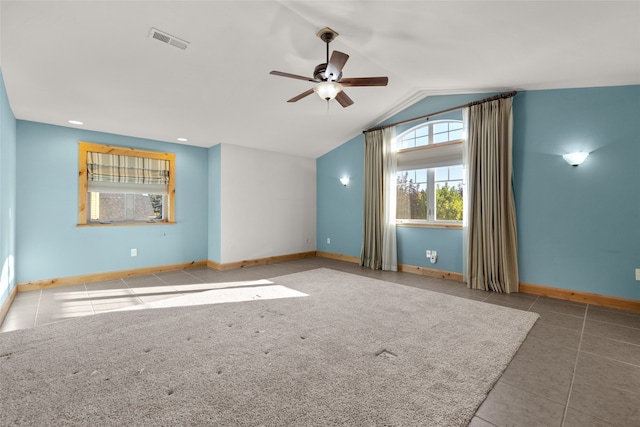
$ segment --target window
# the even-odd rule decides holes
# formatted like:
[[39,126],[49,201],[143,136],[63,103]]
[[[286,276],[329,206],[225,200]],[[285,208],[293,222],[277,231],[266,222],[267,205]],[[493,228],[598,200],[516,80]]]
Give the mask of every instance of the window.
[[447,120],[433,122],[417,126],[405,132],[396,139],[397,150],[402,150],[410,148],[421,147],[429,145],[462,140],[463,126],[462,122],[457,120]]
[[125,148],[85,142],[79,142],[79,190],[78,225],[110,224],[171,223],[175,222],[175,154]]
[[464,194],[462,156],[462,122],[458,120],[442,120],[419,125],[400,135],[396,140],[398,151],[397,193],[396,216],[399,223],[461,224],[463,212],[463,198]]

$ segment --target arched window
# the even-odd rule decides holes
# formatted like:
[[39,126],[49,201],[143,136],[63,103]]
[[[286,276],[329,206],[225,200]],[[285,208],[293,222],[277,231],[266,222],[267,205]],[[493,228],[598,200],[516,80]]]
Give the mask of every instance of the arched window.
[[398,152],[397,193],[396,216],[399,223],[432,224],[461,224],[463,212],[463,198],[464,194],[463,181],[462,148],[463,124],[461,120],[439,120],[418,125],[404,132],[395,139]]
[[432,144],[436,144],[462,140],[463,130],[463,123],[459,120],[438,120],[440,121],[429,122],[416,126],[404,132],[396,138],[397,149],[402,150],[410,148],[421,147]]

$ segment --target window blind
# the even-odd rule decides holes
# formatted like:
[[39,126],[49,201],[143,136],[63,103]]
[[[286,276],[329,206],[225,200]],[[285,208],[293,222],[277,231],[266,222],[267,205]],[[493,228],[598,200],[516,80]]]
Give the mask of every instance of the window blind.
[[462,143],[444,144],[440,146],[436,144],[431,145],[417,149],[411,149],[397,153],[397,170],[400,171],[431,168],[456,165],[462,163]]
[[87,152],[87,169],[88,191],[93,192],[145,193],[156,194],[166,194],[168,190],[169,178],[170,173],[168,160],[157,159],[92,152]]

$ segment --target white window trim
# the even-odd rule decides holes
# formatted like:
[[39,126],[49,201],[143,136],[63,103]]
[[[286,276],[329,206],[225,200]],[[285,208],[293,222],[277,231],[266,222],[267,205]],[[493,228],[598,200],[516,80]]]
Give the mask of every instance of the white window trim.
[[[463,164],[463,139],[437,143],[433,142],[434,136],[433,132],[429,132],[429,141],[427,145],[397,150],[397,172],[412,170],[427,169],[427,219],[396,219],[396,225],[411,225],[427,227],[431,226],[447,228],[462,228],[462,220],[437,220],[434,216],[436,190],[435,175],[435,168],[459,165]],[[424,123],[412,127],[396,137],[396,141],[406,134],[424,126],[432,126],[440,122],[462,122],[462,120],[450,119]],[[463,194],[465,194],[465,185],[463,181]]]

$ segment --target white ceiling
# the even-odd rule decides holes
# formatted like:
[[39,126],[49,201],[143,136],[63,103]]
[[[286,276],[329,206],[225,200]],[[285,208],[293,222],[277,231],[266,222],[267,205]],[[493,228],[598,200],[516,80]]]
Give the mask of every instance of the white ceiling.
[[[226,143],[315,158],[344,143],[362,131],[425,96],[433,94],[640,84],[640,1],[493,1],[163,1],[1,1],[0,61],[12,110],[18,119],[68,126],[68,119],[82,120],[86,129],[172,142],[179,137],[189,138],[187,144],[204,147]],[[314,94],[292,104],[285,101],[312,87],[312,83],[269,75],[271,69],[308,76],[325,57],[325,46],[315,33],[327,25],[341,34],[330,46],[351,56],[344,69],[344,77],[389,76],[388,87],[346,89],[355,104],[344,109],[333,100],[328,111],[326,103]],[[184,51],[149,37],[151,26],[191,43]]]

